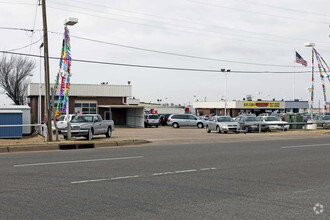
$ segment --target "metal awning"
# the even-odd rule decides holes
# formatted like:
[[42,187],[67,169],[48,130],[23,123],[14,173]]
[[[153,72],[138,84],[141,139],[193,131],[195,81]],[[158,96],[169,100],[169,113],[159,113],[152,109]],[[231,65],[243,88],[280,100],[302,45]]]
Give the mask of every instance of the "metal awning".
[[99,105],[96,107],[103,108],[119,108],[134,109],[144,109],[145,106],[133,105]]

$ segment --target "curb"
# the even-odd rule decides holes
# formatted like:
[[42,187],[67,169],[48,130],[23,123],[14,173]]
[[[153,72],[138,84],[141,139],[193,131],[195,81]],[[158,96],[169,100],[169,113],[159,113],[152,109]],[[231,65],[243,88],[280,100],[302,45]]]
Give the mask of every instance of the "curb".
[[[0,146],[0,153],[23,152],[40,151],[57,150],[61,150],[59,146],[64,144],[66,143],[62,143],[60,144],[47,144],[41,145],[21,146]],[[97,143],[89,142],[90,144],[94,144],[95,148],[100,148],[113,147],[122,146],[137,145],[142,144],[151,143],[151,141],[145,140],[122,140],[118,141],[114,141],[105,143]],[[69,144],[78,145],[80,144],[74,143],[67,144],[71,145]]]

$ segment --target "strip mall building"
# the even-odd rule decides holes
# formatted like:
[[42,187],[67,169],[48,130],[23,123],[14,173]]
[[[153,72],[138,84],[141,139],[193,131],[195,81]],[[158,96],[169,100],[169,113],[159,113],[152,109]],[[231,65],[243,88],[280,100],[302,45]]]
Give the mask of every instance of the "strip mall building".
[[302,113],[307,112],[308,108],[308,101],[301,101],[297,100],[293,101],[265,101],[260,100],[256,101],[227,101],[227,103],[223,101],[217,102],[196,102],[192,105],[197,115],[208,115],[213,113],[220,114],[224,115],[225,111],[225,104],[226,104],[227,112],[230,116],[235,117],[242,113],[250,113],[258,115],[264,113],[281,112],[285,112]]

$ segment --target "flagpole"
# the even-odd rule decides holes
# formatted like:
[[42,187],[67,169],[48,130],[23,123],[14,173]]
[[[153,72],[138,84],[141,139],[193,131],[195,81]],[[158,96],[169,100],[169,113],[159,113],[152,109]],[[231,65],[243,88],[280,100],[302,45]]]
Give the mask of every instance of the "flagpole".
[[294,48],[294,53],[295,51],[294,55],[295,59],[294,60],[294,66],[293,81],[293,101],[295,101],[295,70],[296,56],[296,51]]

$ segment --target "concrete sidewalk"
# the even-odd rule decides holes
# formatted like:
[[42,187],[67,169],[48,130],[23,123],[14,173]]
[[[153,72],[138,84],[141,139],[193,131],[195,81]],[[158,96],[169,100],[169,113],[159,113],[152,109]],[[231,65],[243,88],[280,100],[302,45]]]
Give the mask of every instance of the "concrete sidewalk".
[[209,143],[244,142],[257,141],[274,140],[297,139],[308,137],[312,138],[321,138],[330,136],[330,130],[290,130],[285,132],[279,131],[260,133],[236,134],[232,133],[224,134],[220,134],[213,132],[209,134],[204,129],[190,128],[181,128],[175,129],[171,127],[161,127],[157,128],[117,128],[113,133],[111,138],[107,138],[103,135],[95,136],[92,141],[89,141],[84,138],[74,138],[70,141],[64,140],[62,135],[59,135],[59,141],[46,142],[42,136],[26,137],[19,139],[0,139],[0,153],[10,152],[33,151],[54,150],[58,150],[60,145],[94,145],[95,148],[102,147],[111,147],[133,145],[151,143],[159,145],[199,143]]

